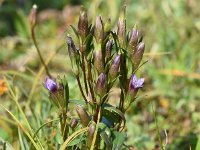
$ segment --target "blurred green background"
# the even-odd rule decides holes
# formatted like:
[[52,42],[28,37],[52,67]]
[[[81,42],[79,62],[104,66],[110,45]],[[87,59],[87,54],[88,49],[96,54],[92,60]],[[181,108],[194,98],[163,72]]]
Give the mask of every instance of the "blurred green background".
[[[145,77],[145,85],[140,94],[141,98],[135,103],[129,111],[127,117],[127,129],[128,137],[127,144],[132,145],[137,149],[156,149],[159,143],[159,139],[163,140],[163,145],[166,145],[166,149],[175,149],[188,150],[189,148],[198,150],[197,144],[200,128],[200,46],[200,1],[196,0],[128,0],[124,1],[116,0],[89,0],[85,1],[81,0],[0,0],[0,91],[3,91],[3,76],[6,76],[10,83],[17,88],[20,102],[35,129],[39,125],[33,121],[35,116],[39,115],[42,122],[53,116],[48,112],[50,105],[47,94],[42,85],[45,78],[45,74],[30,37],[30,29],[27,17],[33,4],[37,4],[39,9],[38,16],[38,24],[36,28],[36,34],[40,49],[45,60],[49,60],[48,66],[55,77],[59,75],[67,74],[70,90],[70,98],[75,99],[79,99],[82,97],[78,94],[78,88],[72,73],[66,46],[58,50],[57,48],[64,44],[66,35],[70,34],[74,35],[68,25],[72,24],[76,26],[81,4],[88,10],[90,22],[94,21],[96,15],[101,15],[105,21],[110,16],[114,29],[116,29],[117,18],[122,5],[126,3],[127,9],[126,15],[128,30],[130,30],[136,23],[138,28],[144,36],[144,40],[146,45],[146,49],[143,61],[149,61],[140,68],[140,76]],[[19,147],[18,128],[12,124],[12,119],[1,109],[0,122],[0,141],[6,141],[15,147]],[[0,92],[0,103],[14,113],[18,113],[14,103],[10,99],[9,95],[5,92]],[[26,105],[30,105],[31,110],[26,109]]]

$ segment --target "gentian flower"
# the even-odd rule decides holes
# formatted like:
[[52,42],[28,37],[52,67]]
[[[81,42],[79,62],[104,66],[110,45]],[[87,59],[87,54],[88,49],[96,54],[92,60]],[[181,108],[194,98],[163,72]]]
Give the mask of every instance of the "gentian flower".
[[143,86],[144,80],[144,78],[137,79],[136,75],[134,74],[133,74],[130,80],[129,85],[128,93],[127,93],[125,102],[123,107],[125,111],[126,110],[127,110],[132,102],[134,101],[136,96],[139,89],[140,88],[144,87]]
[[130,90],[137,90],[142,87],[143,87],[144,79],[144,78],[137,79],[136,75],[134,73],[131,78],[130,82],[129,86],[130,84],[129,89]]
[[46,89],[47,89],[51,92],[53,93],[57,92],[58,88],[58,86],[56,82],[48,77],[47,76],[45,83],[45,85],[44,85]]

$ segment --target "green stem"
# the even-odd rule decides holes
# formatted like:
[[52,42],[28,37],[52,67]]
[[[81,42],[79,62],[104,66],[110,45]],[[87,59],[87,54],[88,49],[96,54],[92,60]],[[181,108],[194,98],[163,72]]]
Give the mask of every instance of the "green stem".
[[31,35],[34,45],[36,49],[41,62],[42,62],[43,67],[44,66],[46,73],[49,77],[51,77],[50,73],[48,69],[42,56],[37,43],[35,36],[34,28],[32,29],[31,30]]
[[76,76],[77,82],[81,93],[84,99],[86,104],[87,104],[87,100],[83,91],[80,80],[79,76]]

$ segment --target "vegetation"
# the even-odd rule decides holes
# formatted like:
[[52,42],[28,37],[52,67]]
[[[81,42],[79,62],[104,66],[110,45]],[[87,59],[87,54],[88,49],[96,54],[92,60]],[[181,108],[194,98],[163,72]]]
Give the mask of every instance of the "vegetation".
[[[57,4],[50,0],[47,5],[39,1],[34,1],[38,6],[38,20],[37,25],[34,30],[35,38],[42,57],[50,73],[51,77],[64,84],[68,81],[69,95],[69,99],[76,103],[84,102],[72,68],[67,46],[66,40],[70,34],[77,48],[79,44],[76,35],[70,25],[77,25],[79,17],[79,13],[82,5],[88,10],[88,15],[89,23],[95,25],[96,16],[101,15],[103,19],[104,25],[109,16],[111,19],[111,27],[117,32],[117,24],[120,10],[124,3],[126,3],[126,21],[127,29],[137,28],[141,34],[145,43],[145,51],[141,64],[143,64],[136,73],[137,77],[145,77],[144,87],[140,89],[134,102],[126,112],[126,125],[120,137],[126,137],[119,140],[126,140],[122,148],[137,149],[194,149],[198,150],[200,146],[200,139],[198,143],[200,115],[199,100],[200,96],[199,85],[199,55],[198,50],[200,49],[199,40],[200,25],[199,18],[200,11],[198,7],[200,2],[194,0],[184,1],[176,1],[168,0],[164,1],[152,0],[141,0],[121,2],[120,0],[112,1],[97,0],[93,1],[78,2],[63,1]],[[10,1],[0,1],[0,94],[0,144],[3,149],[38,149],[42,148],[49,149],[58,149],[63,143],[63,137],[60,128],[60,123],[58,109],[53,105],[49,99],[49,92],[44,86],[45,80],[47,76],[46,70],[36,50],[31,34],[30,18],[28,16],[33,3],[32,1],[21,3]],[[82,123],[78,122],[79,126],[74,132],[71,127],[65,144],[69,146],[76,145],[79,143],[84,143],[86,130],[88,128],[81,127]],[[120,94],[118,86],[118,79],[109,95],[109,104],[114,105]],[[69,109],[68,116],[72,116],[69,121],[77,122],[72,118],[79,118],[75,109],[75,104],[70,104]],[[84,79],[82,74],[81,79],[81,84],[84,85]],[[119,135],[116,129],[113,134]],[[99,76],[96,75],[96,82]],[[115,52],[113,58],[117,55]]]

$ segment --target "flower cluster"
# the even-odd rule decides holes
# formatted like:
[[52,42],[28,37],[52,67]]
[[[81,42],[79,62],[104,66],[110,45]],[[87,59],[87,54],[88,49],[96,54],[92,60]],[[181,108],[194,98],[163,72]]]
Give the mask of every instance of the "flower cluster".
[[[75,27],[71,26],[76,36],[73,38],[68,35],[67,38],[67,45],[73,71],[77,81],[82,96],[85,101],[85,105],[84,107],[80,105],[76,107],[76,110],[82,126],[89,126],[88,133],[88,137],[93,137],[95,126],[98,121],[99,120],[110,128],[120,131],[123,122],[125,125],[125,119],[124,114],[136,97],[139,89],[143,87],[144,79],[145,78],[137,79],[135,73],[138,69],[142,59],[145,47],[145,45],[137,28],[133,27],[131,31],[127,33],[126,24],[125,13],[121,13],[118,22],[117,32],[111,29],[111,23],[110,19],[104,22],[101,16],[96,16],[96,21],[94,26],[89,24],[87,14],[87,12],[83,10],[80,14],[77,29]],[[68,99],[59,98],[65,95],[61,91],[65,89],[63,85],[59,85],[53,80],[47,77],[45,85],[46,89],[48,89],[53,100],[58,100],[57,106],[63,105],[68,105]],[[111,88],[117,84],[121,90],[121,94],[118,107],[109,104],[109,95]],[[72,119],[72,123],[73,129],[77,124],[77,119]],[[90,138],[87,139],[88,147],[92,143]],[[108,119],[112,117],[112,120]]]

